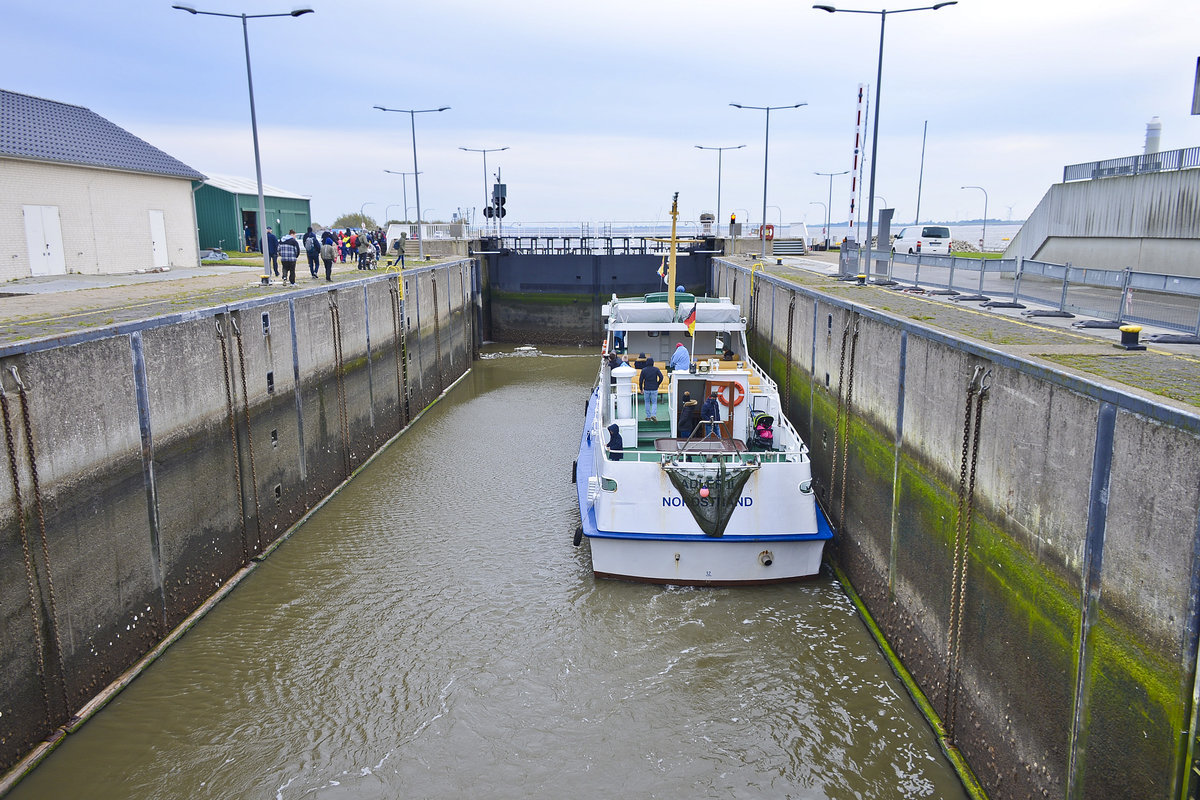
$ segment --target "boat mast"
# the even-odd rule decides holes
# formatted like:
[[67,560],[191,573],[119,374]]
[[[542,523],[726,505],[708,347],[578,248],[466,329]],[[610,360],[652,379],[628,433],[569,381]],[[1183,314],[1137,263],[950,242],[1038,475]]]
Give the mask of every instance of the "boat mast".
[[672,219],[671,230],[670,249],[668,259],[668,303],[673,312],[676,308],[675,290],[676,286],[676,258],[677,236],[676,229],[678,213],[677,201],[679,196],[677,191],[674,196],[670,214]]

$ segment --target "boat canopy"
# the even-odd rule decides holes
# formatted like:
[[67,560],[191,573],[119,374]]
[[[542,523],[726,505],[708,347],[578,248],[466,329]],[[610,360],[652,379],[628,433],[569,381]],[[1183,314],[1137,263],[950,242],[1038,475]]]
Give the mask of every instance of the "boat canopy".
[[[654,302],[648,298],[614,299],[604,306],[603,313],[609,318],[611,323],[629,330],[650,330],[683,322],[684,317],[691,312],[693,302],[696,313],[696,328],[703,330],[741,329],[743,323],[739,308],[726,298],[703,298],[679,303],[679,310],[675,311],[665,302]],[[634,327],[642,323],[647,327]]]

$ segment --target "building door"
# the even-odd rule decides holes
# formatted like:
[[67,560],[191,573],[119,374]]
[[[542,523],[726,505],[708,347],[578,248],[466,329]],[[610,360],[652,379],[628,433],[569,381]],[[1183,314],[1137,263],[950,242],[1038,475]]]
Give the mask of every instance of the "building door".
[[66,274],[64,253],[58,207],[52,206],[23,206],[31,275],[36,276]]
[[167,247],[165,230],[164,213],[160,210],[149,210],[149,218],[152,252],[152,268],[169,267],[169,258]]

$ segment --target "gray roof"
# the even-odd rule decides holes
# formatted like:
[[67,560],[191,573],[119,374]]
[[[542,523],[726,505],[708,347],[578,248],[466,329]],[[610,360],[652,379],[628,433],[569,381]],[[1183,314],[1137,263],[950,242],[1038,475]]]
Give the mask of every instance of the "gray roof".
[[0,89],[0,156],[55,162],[169,176],[202,181],[204,175],[86,108],[8,91]]

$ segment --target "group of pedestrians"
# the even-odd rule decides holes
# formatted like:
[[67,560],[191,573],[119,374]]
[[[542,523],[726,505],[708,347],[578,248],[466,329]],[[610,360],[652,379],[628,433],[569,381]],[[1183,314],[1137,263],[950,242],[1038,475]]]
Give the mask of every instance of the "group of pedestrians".
[[[335,262],[345,264],[348,257],[362,270],[374,269],[387,249],[386,235],[379,229],[373,232],[347,229],[337,230],[327,229],[317,234],[310,225],[301,238],[297,239],[295,230],[289,230],[284,239],[279,239],[272,229],[267,231],[267,242],[268,254],[274,275],[293,285],[296,281],[296,264],[302,251],[306,254],[309,272],[313,280],[319,279],[323,264],[326,281],[332,281],[332,269]],[[397,241],[397,254],[393,264],[404,265],[403,237]]]

